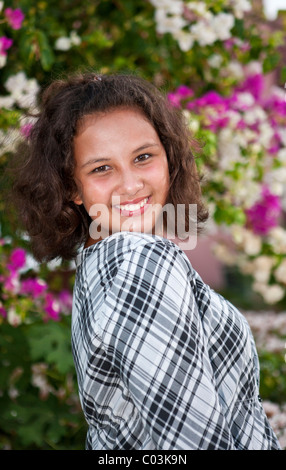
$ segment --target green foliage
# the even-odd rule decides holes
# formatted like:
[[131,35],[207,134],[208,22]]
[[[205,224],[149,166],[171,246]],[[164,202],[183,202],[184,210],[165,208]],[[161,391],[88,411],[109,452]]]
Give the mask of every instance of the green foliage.
[[260,358],[261,380],[261,385],[260,390],[262,398],[272,401],[276,403],[282,404],[286,402],[286,371],[285,352],[281,351],[275,353],[264,350],[259,353]]
[[1,394],[0,411],[1,418],[0,433],[0,449],[83,449],[85,438],[86,427],[78,400],[76,380],[70,348],[70,318],[67,317],[59,323],[54,322],[38,323],[27,325],[23,324],[16,327],[6,324],[1,324],[0,349],[1,364],[0,385]]
[[[19,30],[11,31],[8,25],[4,24],[1,33],[13,38],[14,43],[9,52],[9,60],[3,71],[2,86],[8,76],[22,70],[30,77],[35,77],[43,86],[55,76],[88,67],[104,72],[133,71],[151,80],[168,87],[173,88],[181,83],[191,84],[193,88],[206,89],[210,86],[226,91],[231,84],[230,77],[218,75],[217,79],[209,73],[208,58],[214,54],[220,54],[225,66],[231,59],[246,63],[253,59],[260,60],[263,56],[267,72],[276,65],[278,60],[276,50],[277,46],[283,38],[278,33],[262,35],[258,25],[252,24],[250,28],[245,27],[243,19],[236,18],[232,32],[233,36],[246,43],[250,43],[251,47],[243,49],[240,43],[234,43],[232,49],[227,50],[222,42],[217,41],[213,44],[203,46],[195,42],[193,46],[185,51],[181,49],[171,33],[157,34],[154,16],[154,8],[150,1],[142,0],[99,0],[81,2],[77,0],[52,0],[48,1],[36,0],[23,0],[17,3],[6,0],[5,7],[20,7],[25,16],[22,26]],[[81,41],[73,41],[68,49],[64,50],[57,48],[57,40],[62,37],[70,38],[73,31]],[[225,10],[224,3],[217,0],[211,4],[211,11],[216,14]]]
[[67,338],[67,332],[70,332],[69,321],[67,326],[63,319],[60,323],[56,322],[49,322],[43,326],[43,324],[34,324],[29,327],[29,332],[28,339],[31,355],[31,359],[33,362],[44,361],[52,367],[57,366],[57,369],[60,374],[67,374],[73,367],[73,363],[70,344],[69,335]]
[[245,214],[242,208],[234,206],[230,203],[228,203],[223,199],[219,201],[218,200],[216,205],[214,214],[213,216],[215,221],[218,225],[225,223],[228,225],[236,224],[239,225],[244,225],[246,218]]
[[[73,271],[63,271],[61,265],[57,270],[49,271],[47,266],[37,266],[33,271],[28,265],[28,253],[22,248],[13,248],[13,244],[0,240],[0,249],[1,263],[0,268],[0,396],[0,449],[71,449],[84,448],[86,426],[79,401],[76,378],[71,349],[71,317],[70,313],[71,293],[66,290],[73,278]],[[49,286],[42,280],[50,278]]]

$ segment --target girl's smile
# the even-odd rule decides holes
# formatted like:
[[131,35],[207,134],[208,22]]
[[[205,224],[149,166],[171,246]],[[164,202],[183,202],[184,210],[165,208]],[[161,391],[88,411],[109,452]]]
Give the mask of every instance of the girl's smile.
[[148,205],[150,202],[150,195],[149,197],[137,199],[133,201],[127,201],[123,203],[117,205],[113,205],[114,209],[119,210],[121,215],[127,217],[131,217],[137,215],[143,214],[145,211],[149,206]]
[[154,128],[141,112],[134,109],[119,108],[109,112],[91,115],[84,118],[74,139],[74,156],[76,164],[75,175],[78,191],[74,203],[83,204],[87,212],[96,220],[99,216],[94,207],[98,207],[101,213],[99,223],[102,232],[109,234],[120,230],[152,232],[160,212],[166,201],[169,188],[169,174],[167,157],[163,146]]

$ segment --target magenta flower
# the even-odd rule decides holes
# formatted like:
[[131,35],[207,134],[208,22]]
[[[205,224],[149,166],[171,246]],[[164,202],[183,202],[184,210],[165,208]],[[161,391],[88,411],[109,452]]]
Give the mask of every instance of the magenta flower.
[[72,308],[72,295],[68,290],[64,290],[60,292],[59,297],[59,301],[61,309],[64,313],[70,313],[70,312]]
[[279,133],[278,132],[274,132],[273,139],[272,137],[271,145],[268,149],[268,152],[273,155],[276,155],[279,150],[282,143],[281,137]]
[[268,187],[265,186],[262,191],[262,196],[260,200],[251,208],[246,211],[247,219],[248,223],[254,232],[259,235],[267,235],[270,229],[276,227],[279,223],[279,219],[282,210],[280,198],[278,196],[271,193]]
[[201,97],[187,103],[186,108],[191,111],[204,116],[204,126],[214,132],[221,128],[226,127],[229,121],[229,117],[226,114],[229,108],[229,105],[227,99],[223,97],[216,92],[210,91]]
[[229,117],[225,116],[220,117],[222,118],[216,117],[218,118],[213,119],[212,116],[208,116],[208,119],[209,123],[207,124],[206,125],[207,128],[214,132],[217,132],[218,130],[227,126],[229,121]]
[[[208,127],[209,125],[215,131],[217,127],[222,127],[226,125],[229,119],[223,114],[229,109],[229,106],[227,100],[216,92],[211,90],[201,97],[195,100],[189,102],[186,106],[187,109],[196,113],[205,115],[206,119],[205,125]],[[211,118],[206,108],[212,108]],[[217,125],[215,124],[218,120]]]
[[174,92],[168,93],[167,97],[168,97],[169,102],[175,107],[180,107],[182,103],[181,103],[183,100],[192,98],[194,94],[193,90],[192,90],[188,87],[184,85],[180,85]]
[[6,56],[7,54],[7,50],[12,46],[13,42],[13,40],[8,38],[4,36],[3,36],[1,37],[0,38],[0,54]]
[[263,75],[259,74],[255,74],[248,77],[241,85],[236,88],[237,91],[242,92],[248,92],[252,94],[256,100],[260,100],[262,98],[264,87],[264,79]]
[[281,118],[285,118],[286,114],[286,103],[285,98],[286,97],[282,98],[278,96],[274,95],[272,96],[266,100],[265,105],[265,109],[269,112],[273,119],[275,118],[275,122]]
[[250,100],[251,101],[244,101],[240,99],[240,95],[241,91],[239,91],[236,89],[233,93],[227,100],[229,108],[232,109],[242,111],[246,111],[252,107],[254,103]]
[[215,107],[219,106],[225,108],[226,108],[226,106],[225,99],[215,91],[210,91],[200,98],[199,97],[196,101],[197,105],[201,107],[207,106],[211,106]]
[[44,309],[50,319],[57,321],[61,318],[59,318],[60,310],[59,304],[57,301],[51,293],[47,293],[45,300],[45,302]]
[[39,297],[47,288],[47,286],[45,282],[39,279],[37,279],[30,278],[22,281],[21,288],[21,292],[22,294],[31,295],[35,298]]
[[13,293],[18,292],[19,282],[18,273],[15,271],[10,271],[10,273],[9,275],[5,277],[1,277],[1,281],[3,282],[3,286],[5,290]]
[[6,18],[9,24],[12,28],[12,29],[16,30],[20,29],[25,16],[22,11],[22,10],[18,8],[14,10],[11,8],[6,8],[4,12]]
[[21,248],[17,248],[13,250],[10,257],[10,261],[7,266],[10,271],[15,271],[21,268],[25,265],[26,261],[26,251]]
[[3,316],[1,317],[6,318],[7,316],[7,312],[1,305],[0,307],[0,316]]
[[226,50],[232,50],[234,46],[235,42],[234,38],[230,38],[224,41],[224,46]]
[[26,123],[28,124],[24,124],[20,129],[21,134],[25,137],[28,138],[30,135],[31,131],[33,127],[34,126],[30,123]]

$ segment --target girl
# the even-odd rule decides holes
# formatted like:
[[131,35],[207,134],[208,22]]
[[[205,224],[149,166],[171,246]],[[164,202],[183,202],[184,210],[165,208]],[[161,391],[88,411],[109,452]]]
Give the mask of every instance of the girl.
[[[183,223],[190,229],[189,206],[196,205],[198,227],[207,219],[207,213],[202,203],[199,183],[192,151],[196,148],[183,118],[153,86],[137,77],[125,75],[99,76],[89,73],[54,82],[43,94],[41,112],[30,136],[28,153],[16,179],[15,192],[21,218],[30,236],[35,256],[42,261],[60,257],[71,260],[82,245],[83,249],[78,254],[72,318],[72,344],[82,406],[88,425],[86,449],[145,449],[185,450],[190,449],[234,450],[239,449],[280,449],[279,444],[266,418],[259,397],[259,366],[253,338],[245,319],[230,303],[209,288],[194,270],[181,248],[168,238],[166,217],[160,218],[166,205],[176,208],[184,204]],[[175,236],[182,221],[182,211],[175,214]],[[162,220],[163,233],[157,231],[158,220]]]

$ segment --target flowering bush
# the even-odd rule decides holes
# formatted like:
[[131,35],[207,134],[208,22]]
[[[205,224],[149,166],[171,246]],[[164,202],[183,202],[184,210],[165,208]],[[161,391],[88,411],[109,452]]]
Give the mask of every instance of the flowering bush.
[[63,290],[56,295],[49,291],[47,282],[43,279],[29,267],[29,261],[35,270],[36,265],[28,253],[22,248],[16,247],[10,252],[11,248],[10,243],[0,240],[0,253],[1,257],[0,278],[1,295],[0,310],[0,316],[13,326],[29,323],[40,320],[45,322],[50,320],[59,321],[62,315],[71,313],[71,294],[69,289]]
[[[17,9],[13,10],[12,8],[6,8],[4,11],[4,20],[1,22],[6,22],[8,26],[14,30],[17,30],[21,28],[24,19],[24,15],[21,9]],[[7,58],[7,50],[11,47],[13,43],[12,39],[4,35],[0,37],[0,67],[2,67],[6,64]],[[0,12],[3,8],[4,2],[2,0],[0,3]]]
[[185,2],[181,0],[150,0],[156,9],[155,17],[157,26],[157,31],[162,34],[167,33],[171,33],[178,42],[181,49],[188,52],[193,46],[196,41],[200,46],[213,45],[217,40],[222,41],[232,38],[232,29],[235,23],[235,18],[242,19],[245,13],[251,10],[251,3],[247,0],[234,1],[230,0],[223,2],[215,1],[208,5],[204,1]]
[[[87,67],[103,73],[132,70],[168,90],[171,105],[182,107],[196,137],[204,143],[203,158],[198,159],[198,164],[205,175],[204,193],[212,213],[212,219],[223,235],[223,241],[216,243],[215,251],[225,264],[236,264],[241,271],[253,277],[253,289],[261,293],[267,302],[277,303],[285,293],[286,266],[285,261],[286,241],[284,217],[285,203],[286,141],[285,130],[285,103],[281,88],[275,88],[267,95],[264,89],[265,74],[275,68],[279,60],[277,48],[283,41],[283,32],[273,32],[251,16],[251,2],[247,0],[135,0],[80,2],[65,0],[20,0],[0,0],[0,169],[2,175],[19,142],[28,136],[34,120],[28,115],[37,110],[39,93],[52,78]],[[13,449],[30,448],[81,448],[84,444],[85,427],[77,398],[74,370],[70,348],[70,312],[72,272],[63,272],[61,266],[37,266],[29,253],[29,245],[23,233],[15,227],[15,213],[6,210],[2,195],[0,200],[1,256],[0,279],[0,330],[1,369],[0,382],[1,406],[0,447]],[[286,396],[281,393],[281,402],[275,391],[283,388],[283,376],[274,378],[284,359],[262,348],[262,372],[264,397],[278,402],[269,404],[269,412],[283,433],[283,424],[276,422],[275,417]],[[0,186],[10,185],[6,173]]]
[[260,357],[261,381],[260,391],[263,406],[273,428],[279,440],[282,449],[286,450],[286,374],[285,351],[286,329],[286,313],[277,313],[265,311],[261,312],[253,311],[244,312],[249,323],[253,333]]
[[195,136],[204,143],[203,157],[200,161],[205,180],[204,193],[208,204],[212,211],[214,223],[222,228],[223,237],[214,247],[214,251],[224,264],[237,266],[241,272],[253,277],[253,290],[261,294],[265,302],[274,304],[286,297],[286,266],[285,262],[286,236],[284,213],[286,206],[285,186],[286,178],[286,148],[285,127],[286,107],[284,91],[276,86],[268,93],[265,86],[265,75],[279,60],[277,54],[269,50],[281,42],[281,32],[277,31],[273,36],[267,34],[267,28],[259,29],[259,21],[255,25],[246,15],[251,12],[251,2],[243,0],[221,2],[214,0],[210,2],[198,1],[191,2],[163,0],[150,0],[155,8],[156,29],[161,36],[171,35],[177,42],[181,50],[186,52],[187,61],[190,68],[190,77],[169,94],[169,99],[173,106],[183,108]]
[[190,125],[198,139],[204,140],[207,154],[203,162],[203,172],[205,176],[204,190],[215,223],[224,227],[224,232],[229,234],[232,244],[226,243],[222,241],[215,246],[215,252],[223,262],[238,266],[242,272],[253,276],[253,289],[261,294],[267,303],[276,303],[286,295],[286,230],[284,225],[283,212],[286,207],[286,105],[284,91],[275,86],[264,98],[264,78],[258,66],[252,65],[245,69],[246,79],[226,97],[212,91],[196,98],[192,90],[185,86],[180,86],[176,91],[169,94],[170,101],[174,106],[183,108]]
[[13,248],[11,243],[1,240],[0,247],[0,254],[2,262],[0,273],[0,348],[1,366],[0,385],[1,403],[0,448],[4,449],[69,448],[83,448],[85,426],[78,398],[76,381],[70,345],[70,326],[71,298],[70,289],[60,289],[57,294],[52,292],[41,276],[40,267],[36,265],[24,248]]
[[186,68],[187,75],[183,74],[181,82],[185,84],[191,82],[193,88],[198,91],[197,95],[201,95],[205,90],[214,89],[220,90],[224,93],[231,91],[232,87],[244,78],[244,70],[241,65],[250,63],[258,60],[262,65],[263,73],[266,73],[274,68],[279,62],[279,55],[276,47],[283,43],[283,32],[277,31],[272,33],[256,18],[251,20],[249,16],[252,9],[252,2],[248,0],[222,0],[199,1],[167,0],[150,0],[155,9],[156,30],[161,37],[172,37],[176,42],[182,52],[180,70]]

